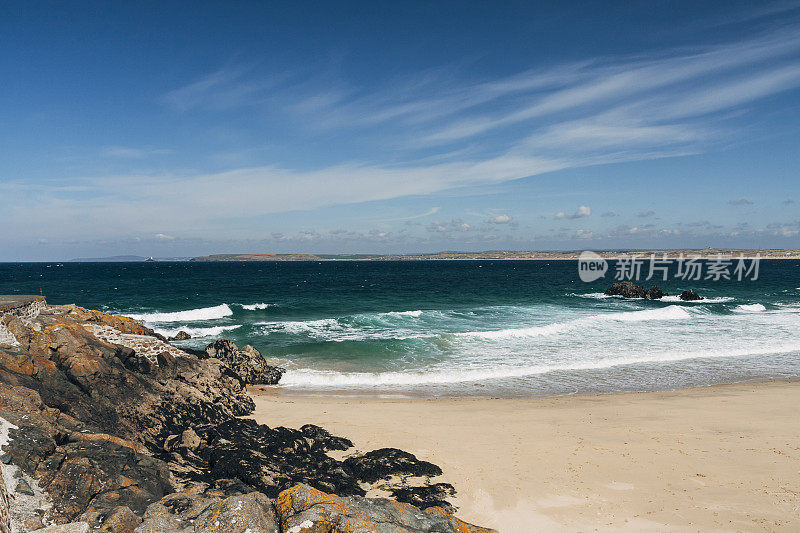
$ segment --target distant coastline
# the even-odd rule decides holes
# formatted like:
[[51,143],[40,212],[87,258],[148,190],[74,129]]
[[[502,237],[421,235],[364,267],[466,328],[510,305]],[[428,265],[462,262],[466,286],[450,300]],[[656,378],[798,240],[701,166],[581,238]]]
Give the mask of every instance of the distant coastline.
[[[268,262],[277,261],[420,261],[443,260],[577,260],[582,251],[486,251],[484,252],[443,252],[424,254],[266,254],[253,253],[233,254],[215,254],[191,258],[190,261],[203,262],[260,261]],[[676,258],[680,257],[699,256],[703,258],[710,258],[720,255],[753,257],[757,254],[763,259],[800,259],[800,250],[786,249],[738,249],[709,248],[705,249],[686,249],[668,250],[664,249],[642,250],[594,250],[605,259],[615,259],[620,257],[647,256],[654,254],[658,257]]]

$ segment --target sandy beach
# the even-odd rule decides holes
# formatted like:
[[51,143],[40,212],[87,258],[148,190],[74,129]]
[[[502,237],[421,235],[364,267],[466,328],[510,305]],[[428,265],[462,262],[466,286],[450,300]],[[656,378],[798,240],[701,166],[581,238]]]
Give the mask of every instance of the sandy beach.
[[508,532],[547,531],[800,531],[800,385],[797,381],[717,386],[668,392],[563,397],[542,399],[400,399],[330,396],[300,397],[256,388],[251,391],[256,401],[255,419],[271,426],[297,426],[311,422],[352,440],[359,451],[396,446],[443,467],[442,481],[451,482],[459,492],[454,502],[462,519]]

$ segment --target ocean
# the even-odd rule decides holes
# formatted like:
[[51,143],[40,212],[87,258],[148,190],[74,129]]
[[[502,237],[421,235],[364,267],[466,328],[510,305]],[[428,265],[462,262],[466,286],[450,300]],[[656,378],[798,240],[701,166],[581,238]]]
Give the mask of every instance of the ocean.
[[[515,397],[658,390],[753,380],[793,378],[800,375],[800,260],[763,260],[757,280],[684,281],[677,279],[656,282],[672,296],[659,301],[627,300],[601,294],[613,281],[613,264],[606,277],[587,284],[579,279],[576,261],[254,262],[206,263],[196,262],[114,263],[0,263],[0,294],[39,294],[40,287],[51,305],[71,303],[136,318],[166,336],[185,330],[194,338],[177,344],[200,349],[219,337],[257,347],[268,361],[288,369],[279,387],[287,393],[375,394],[386,396],[464,396]],[[688,287],[707,298],[698,302],[682,302],[675,296]]]

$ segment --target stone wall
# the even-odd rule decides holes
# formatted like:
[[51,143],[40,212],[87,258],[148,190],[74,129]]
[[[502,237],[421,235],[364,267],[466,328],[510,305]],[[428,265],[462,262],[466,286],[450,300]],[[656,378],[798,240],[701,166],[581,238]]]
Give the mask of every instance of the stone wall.
[[15,316],[27,321],[34,320],[46,306],[46,301],[43,296],[39,296],[24,304],[12,304],[0,306],[0,346],[8,346],[15,347],[19,345],[18,341],[4,323],[3,318],[6,315],[10,315]]
[[39,296],[29,303],[17,306],[8,306],[5,308],[0,308],[0,315],[4,314],[8,314],[16,316],[26,320],[34,320],[46,306],[46,300],[44,296]]

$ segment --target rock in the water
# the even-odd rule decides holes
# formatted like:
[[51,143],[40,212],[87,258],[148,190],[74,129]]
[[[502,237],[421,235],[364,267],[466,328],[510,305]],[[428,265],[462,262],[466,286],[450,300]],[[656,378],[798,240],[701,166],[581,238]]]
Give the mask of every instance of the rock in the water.
[[169,341],[182,341],[191,339],[191,335],[186,332],[182,330],[181,330],[174,336],[168,338]]
[[277,384],[285,371],[281,368],[268,365],[261,354],[254,347],[247,345],[240,349],[232,342],[228,340],[219,340],[207,346],[205,350],[209,357],[220,359],[238,375],[247,384]]
[[345,467],[351,471],[359,480],[369,483],[395,475],[424,476],[428,477],[441,475],[442,471],[439,467],[429,462],[418,460],[413,454],[394,448],[382,448],[362,455],[348,458],[344,462]]
[[694,301],[704,299],[693,290],[689,289],[682,292],[679,296],[681,300],[686,301]]
[[31,496],[35,495],[34,491],[28,483],[23,479],[19,479],[16,485],[15,492],[26,495]]
[[648,289],[628,281],[621,282],[612,284],[605,292],[606,295],[611,296],[621,296],[625,298],[636,298],[659,299],[667,295],[658,286],[654,286]]
[[605,292],[606,295],[611,296],[621,296],[627,298],[646,298],[646,290],[640,286],[628,281],[621,282],[612,284]]
[[669,295],[664,292],[657,286],[653,286],[646,292],[646,298],[655,300],[656,299],[660,299],[664,297]]
[[358,496],[341,497],[324,493],[309,486],[301,484],[282,492],[275,501],[275,507],[280,519],[283,531],[295,533],[305,532],[336,533],[364,533],[368,532],[387,533],[488,533],[494,530],[474,526],[444,513],[427,513],[411,505],[381,498],[366,498]]

